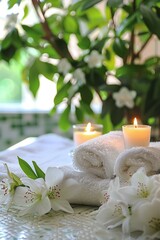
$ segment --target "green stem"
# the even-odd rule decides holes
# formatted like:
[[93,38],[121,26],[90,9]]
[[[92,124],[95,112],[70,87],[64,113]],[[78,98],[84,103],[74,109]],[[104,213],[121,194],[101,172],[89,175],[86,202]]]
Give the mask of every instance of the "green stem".
[[38,17],[41,25],[43,29],[45,34],[44,39],[46,39],[62,58],[67,58],[72,60],[72,57],[69,51],[66,43],[63,39],[59,39],[56,35],[53,34],[50,28],[44,13],[43,9],[41,8],[40,1],[38,0],[32,0],[32,3],[34,7]]

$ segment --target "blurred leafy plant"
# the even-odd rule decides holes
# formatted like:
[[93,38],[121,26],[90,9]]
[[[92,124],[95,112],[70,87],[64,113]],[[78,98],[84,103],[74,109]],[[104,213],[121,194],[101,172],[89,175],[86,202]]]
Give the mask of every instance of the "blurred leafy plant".
[[[59,124],[62,129],[67,130],[70,126],[71,116],[75,115],[76,121],[83,122],[87,119],[93,119],[97,122],[102,122],[106,128],[115,128],[125,121],[129,121],[133,116],[139,116],[143,122],[147,123],[150,118],[159,116],[160,110],[160,96],[159,92],[160,82],[160,59],[157,53],[145,59],[142,57],[147,48],[148,43],[154,39],[160,40],[160,0],[133,0],[129,1],[119,0],[97,0],[89,1],[83,0],[75,1],[69,4],[61,0],[31,0],[31,7],[26,1],[20,0],[8,0],[8,8],[11,9],[17,4],[23,11],[23,16],[18,15],[9,15],[7,19],[6,29],[7,33],[1,41],[0,55],[0,59],[9,62],[13,58],[20,62],[22,56],[21,52],[25,53],[26,58],[23,62],[24,66],[22,74],[23,78],[28,85],[31,92],[36,96],[39,86],[39,78],[42,74],[48,79],[56,83],[57,91],[54,101],[54,105],[51,113],[55,114],[58,110],[59,105],[63,103],[65,107],[60,116]],[[31,16],[29,12],[35,10],[36,21],[29,25],[24,23],[26,18]],[[95,95],[99,100],[100,113],[95,113],[92,105]],[[99,8],[99,4],[103,5],[102,9]]]

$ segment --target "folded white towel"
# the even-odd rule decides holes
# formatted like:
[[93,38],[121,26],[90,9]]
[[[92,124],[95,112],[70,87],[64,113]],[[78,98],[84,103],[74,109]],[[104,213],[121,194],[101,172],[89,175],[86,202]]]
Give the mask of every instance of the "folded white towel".
[[88,141],[78,146],[75,150],[73,156],[73,165],[78,169],[82,171],[84,171],[88,173],[92,173],[97,176],[103,178],[112,178],[114,173],[114,167],[115,161],[117,157],[124,149],[124,144],[122,131],[112,131],[108,133],[101,136]]
[[79,190],[77,194],[71,195],[69,199],[70,203],[77,204],[92,205],[99,206],[101,197],[101,191],[106,189],[108,187],[109,181],[108,179],[103,180],[91,174],[87,174],[82,172],[76,171],[75,170],[72,165],[72,159],[69,155],[70,151],[72,150],[74,145],[73,141],[55,134],[48,134],[35,138],[29,138],[19,144],[4,151],[0,153],[0,179],[7,177],[6,169],[3,164],[6,163],[11,171],[20,177],[25,175],[20,168],[17,157],[18,156],[25,160],[32,166],[32,160],[36,161],[39,167],[45,172],[48,167],[58,167],[63,170],[64,174],[64,181],[68,179],[73,179],[77,181]]
[[115,175],[120,177],[121,181],[127,182],[132,175],[141,167],[144,167],[147,175],[151,175],[155,174],[160,173],[160,145],[157,141],[157,143],[151,143],[149,147],[134,147],[126,150],[119,155],[116,160],[114,169],[115,171]]

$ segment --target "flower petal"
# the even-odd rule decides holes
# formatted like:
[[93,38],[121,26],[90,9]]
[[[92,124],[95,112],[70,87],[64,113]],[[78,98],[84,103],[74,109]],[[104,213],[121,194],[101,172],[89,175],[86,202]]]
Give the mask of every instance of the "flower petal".
[[25,178],[21,178],[22,183],[26,186],[29,186],[30,187],[32,191],[37,192],[41,192],[41,190],[45,185],[44,179],[40,178],[35,180],[33,179],[27,178],[29,177],[23,177]]
[[71,206],[68,201],[60,199],[53,199],[55,200],[51,200],[51,203],[52,209],[56,211],[61,210],[69,213],[73,213],[74,212]]
[[49,167],[46,172],[45,179],[45,180],[47,187],[54,186],[58,185],[61,181],[62,182],[64,175],[63,171],[58,168],[54,167]]

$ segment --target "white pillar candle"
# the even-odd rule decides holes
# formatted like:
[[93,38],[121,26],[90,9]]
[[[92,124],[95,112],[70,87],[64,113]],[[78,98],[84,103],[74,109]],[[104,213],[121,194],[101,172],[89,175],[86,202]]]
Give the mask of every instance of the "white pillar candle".
[[77,146],[87,141],[97,137],[101,135],[102,135],[103,126],[99,124],[93,124],[89,123],[87,124],[77,124],[73,126],[73,138],[75,146]]
[[125,145],[126,148],[136,147],[138,146],[142,146],[147,147],[149,145],[150,141],[151,130],[151,126],[147,125],[138,125],[137,120],[135,117],[134,121],[134,125],[126,125],[122,126],[123,133]]

